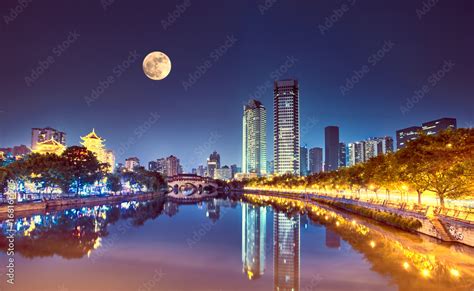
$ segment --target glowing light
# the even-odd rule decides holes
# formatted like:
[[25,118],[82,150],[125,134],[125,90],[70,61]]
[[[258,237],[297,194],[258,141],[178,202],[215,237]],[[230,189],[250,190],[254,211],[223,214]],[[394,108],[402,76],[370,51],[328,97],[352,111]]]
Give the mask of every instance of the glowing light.
[[336,226],[339,226],[340,224],[338,220],[336,223]]
[[372,242],[371,240],[370,245],[372,248],[375,248],[376,244],[373,240]]
[[456,269],[452,268],[450,271],[451,275],[454,277],[458,277],[460,276],[460,272]]
[[424,269],[421,271],[421,275],[426,278],[430,276],[430,273],[428,269]]
[[404,262],[403,264],[403,268],[406,270],[408,270],[410,266],[408,263],[409,262]]
[[351,224],[352,222],[352,225],[355,225],[357,223],[356,220],[352,220]]

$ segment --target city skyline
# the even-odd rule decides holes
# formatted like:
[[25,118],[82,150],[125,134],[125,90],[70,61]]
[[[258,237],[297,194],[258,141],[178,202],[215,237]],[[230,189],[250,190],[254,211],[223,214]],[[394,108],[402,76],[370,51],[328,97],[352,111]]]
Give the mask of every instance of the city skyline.
[[[188,6],[180,17],[169,22],[168,17],[180,3],[147,4],[132,7],[126,3],[76,3],[68,5],[58,1],[47,5],[31,5],[6,25],[4,35],[10,44],[1,48],[3,93],[0,108],[0,148],[29,143],[29,129],[40,126],[48,126],[67,132],[68,144],[79,144],[80,136],[94,128],[108,141],[108,146],[116,152],[123,149],[124,154],[119,159],[136,156],[145,162],[176,153],[186,166],[206,146],[200,161],[214,150],[219,150],[226,164],[240,164],[241,106],[250,98],[259,99],[268,109],[271,117],[272,83],[275,79],[298,78],[301,90],[301,143],[321,147],[324,142],[322,128],[335,123],[341,128],[341,141],[363,140],[371,136],[394,136],[395,130],[445,116],[457,117],[459,127],[473,127],[474,113],[470,105],[473,39],[466,37],[472,24],[472,3],[467,0],[455,3],[441,2],[420,17],[416,11],[423,7],[421,3],[356,3],[343,17],[328,25],[327,21],[343,3],[314,3],[302,6],[283,1],[260,9],[264,2],[215,3],[209,7]],[[157,82],[150,81],[143,74],[140,61],[149,52],[156,49],[166,52],[171,58],[173,68],[167,79]],[[39,77],[32,74],[50,55],[55,61]],[[109,75],[117,79],[98,96],[92,94]],[[195,81],[189,79],[206,60],[211,61],[211,66]],[[365,64],[370,70],[356,84],[347,83]],[[8,16],[17,3],[12,0],[1,3],[3,15]],[[133,14],[134,27],[123,27],[121,21],[130,10]],[[432,86],[427,79],[440,70],[445,74]],[[194,145],[176,152],[176,148],[191,139]],[[134,131],[143,126],[148,129],[138,136]],[[379,52],[385,56],[381,59],[368,59]],[[222,47],[222,51],[213,58],[208,55]],[[426,83],[430,92],[419,92]],[[89,22],[78,24],[86,14]],[[202,17],[208,17],[209,23],[200,23]],[[199,35],[192,34],[193,28],[202,31]],[[287,17],[292,21],[280,22],[281,17]],[[359,21],[359,14],[364,12],[364,21]],[[158,25],[150,26],[150,19],[155,20]],[[267,136],[271,136],[273,130],[268,126]],[[271,158],[273,149],[269,147],[267,154]],[[59,9],[65,17],[56,17]],[[292,45],[281,45],[287,39]],[[126,143],[130,138],[135,138],[134,143]],[[178,132],[187,131],[186,138]],[[393,30],[393,23],[400,26]]]

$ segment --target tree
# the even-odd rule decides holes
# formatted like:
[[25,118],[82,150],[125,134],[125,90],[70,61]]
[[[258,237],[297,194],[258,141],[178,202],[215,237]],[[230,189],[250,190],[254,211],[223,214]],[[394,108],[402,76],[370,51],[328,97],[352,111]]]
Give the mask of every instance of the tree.
[[118,194],[116,193],[122,190],[122,188],[121,179],[119,175],[114,173],[115,174],[108,174],[107,177],[107,182],[106,184],[108,189],[116,194]]
[[8,169],[4,167],[0,167],[0,193],[3,194],[5,193],[8,186],[8,181],[10,177],[11,179],[11,174],[9,170]]
[[65,161],[65,178],[66,184],[64,185],[75,189],[77,195],[83,187],[87,185],[91,185],[103,177],[103,168],[93,153],[89,151],[84,147],[73,146],[66,149],[62,156]]

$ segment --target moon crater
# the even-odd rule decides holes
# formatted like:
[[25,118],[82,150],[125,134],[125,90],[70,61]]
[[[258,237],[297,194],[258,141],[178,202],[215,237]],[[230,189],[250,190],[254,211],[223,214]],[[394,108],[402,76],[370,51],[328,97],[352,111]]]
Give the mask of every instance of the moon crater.
[[143,62],[143,71],[147,77],[153,80],[161,80],[167,77],[171,70],[171,61],[167,55],[159,51],[155,51],[148,54],[145,58]]

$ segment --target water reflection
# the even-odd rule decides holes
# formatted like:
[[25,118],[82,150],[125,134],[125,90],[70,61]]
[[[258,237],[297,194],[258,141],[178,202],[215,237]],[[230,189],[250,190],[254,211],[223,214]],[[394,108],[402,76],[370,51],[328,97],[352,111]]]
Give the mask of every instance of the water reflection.
[[266,208],[243,203],[242,208],[242,256],[243,272],[247,275],[248,279],[253,280],[260,278],[264,274],[265,268],[266,227]]
[[300,284],[300,215],[295,215],[289,218],[286,213],[276,211],[273,218],[274,224],[273,242],[274,244],[274,290],[299,290]]
[[[171,231],[182,234],[196,230],[195,219],[199,216],[215,225],[205,231],[196,242],[195,248],[185,250],[188,256],[203,249],[210,242],[211,251],[199,255],[223,258],[229,251],[238,256],[236,264],[227,262],[220,265],[230,266],[226,274],[238,271],[239,288],[245,288],[285,290],[332,289],[344,290],[351,286],[333,286],[327,274],[332,273],[343,274],[367,263],[369,271],[354,274],[371,280],[367,272],[378,275],[386,287],[404,290],[431,289],[470,290],[474,285],[474,249],[467,247],[440,243],[433,239],[388,228],[323,206],[305,204],[294,200],[269,198],[246,194],[244,202],[214,199],[195,206],[183,206],[160,199],[149,202],[125,202],[120,204],[52,211],[46,214],[19,218],[12,223],[16,230],[15,251],[25,258],[51,257],[55,255],[68,259],[101,260],[107,258],[108,243],[119,241],[112,239],[122,228],[133,227],[143,232],[141,238],[135,237],[130,240],[132,246],[144,246],[144,237],[152,236],[152,232],[162,231],[161,235],[170,237],[170,245],[181,243],[170,231],[171,221],[183,220],[185,224]],[[223,250],[218,247],[223,237],[235,232],[234,219],[243,231],[231,240],[237,247]],[[337,270],[326,270],[322,257],[329,252],[332,260],[340,262],[344,267]],[[8,226],[4,220],[0,237],[0,246],[4,252],[8,243],[6,237]],[[179,259],[184,249],[177,246],[171,253]],[[318,281],[309,283],[308,274],[318,274]],[[310,241],[311,233],[318,233],[317,241]],[[158,252],[162,245],[150,244]],[[150,249],[144,249],[143,256],[150,255]],[[347,259],[354,254],[359,255],[352,261]],[[307,261],[316,261],[320,264],[308,265]],[[240,203],[242,210],[232,212]],[[178,272],[181,261],[176,259]],[[198,286],[202,289],[212,289],[205,286]],[[153,221],[162,215],[158,223]],[[209,281],[215,276],[209,273]],[[233,291],[235,286],[226,286]],[[187,238],[182,236],[181,242]],[[222,222],[225,226],[220,228]]]

